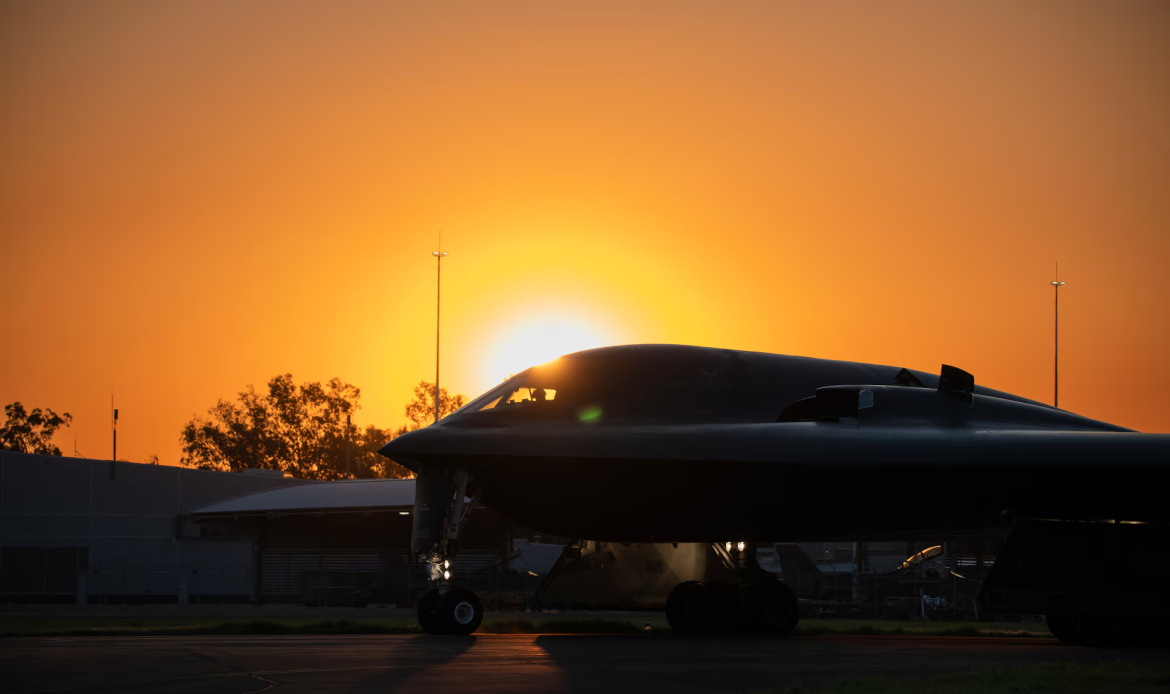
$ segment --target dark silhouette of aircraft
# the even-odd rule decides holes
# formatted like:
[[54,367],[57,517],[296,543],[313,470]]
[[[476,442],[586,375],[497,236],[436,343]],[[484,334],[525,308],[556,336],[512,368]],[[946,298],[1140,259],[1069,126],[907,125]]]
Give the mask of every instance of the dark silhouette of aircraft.
[[418,473],[411,551],[426,558],[436,587],[419,602],[419,623],[431,633],[472,633],[483,616],[476,596],[451,581],[448,566],[469,508],[479,502],[525,526],[572,538],[631,543],[710,542],[736,571],[737,581],[727,584],[682,583],[670,593],[666,613],[676,631],[744,630],[789,633],[797,623],[796,601],[789,589],[754,563],[757,540],[907,540],[943,537],[1010,537],[980,596],[989,613],[1045,613],[1055,635],[1077,644],[1158,641],[1170,615],[1169,506],[1163,485],[1170,465],[1170,435],[1143,434],[975,384],[969,373],[945,364],[938,375],[896,367],[690,346],[634,345],[582,351],[525,371],[477,398],[439,423],[390,441],[379,452]]

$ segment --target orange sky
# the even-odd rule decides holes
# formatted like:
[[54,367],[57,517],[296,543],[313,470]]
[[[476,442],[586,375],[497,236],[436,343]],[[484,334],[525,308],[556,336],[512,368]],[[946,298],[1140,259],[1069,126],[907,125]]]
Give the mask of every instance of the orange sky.
[[121,410],[119,456],[178,462],[180,427],[216,400],[288,371],[299,381],[342,377],[364,391],[358,422],[397,426],[414,383],[433,377],[434,251],[438,229],[451,256],[444,263],[444,385],[472,397],[518,368],[516,356],[611,343],[675,342],[878,362],[936,371],[943,361],[972,371],[978,382],[1050,402],[1052,388],[1052,273],[1059,259],[1062,279],[1062,405],[1082,414],[1149,431],[1170,431],[1170,294],[1164,270],[1170,245],[1170,4],[1163,2],[672,2],[654,3],[64,2],[0,3],[0,277],[4,278],[0,400],[72,412],[75,424],[57,443],[92,457],[108,457],[110,386]]

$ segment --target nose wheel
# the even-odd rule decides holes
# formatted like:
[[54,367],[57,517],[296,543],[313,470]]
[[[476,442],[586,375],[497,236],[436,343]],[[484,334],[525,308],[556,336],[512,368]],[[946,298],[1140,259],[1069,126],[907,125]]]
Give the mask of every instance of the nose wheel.
[[438,626],[439,621],[436,615],[436,610],[442,596],[437,589],[432,589],[423,595],[419,600],[417,606],[417,620],[421,628],[426,632],[432,634],[440,633]]
[[483,605],[479,598],[469,590],[456,588],[443,595],[437,607],[436,612],[440,626],[445,634],[464,635],[469,635],[478,629],[483,619]]
[[429,634],[444,635],[469,635],[475,632],[482,623],[484,612],[482,603],[476,594],[469,590],[458,588],[452,588],[442,595],[437,589],[429,591],[418,601],[417,616],[420,627]]

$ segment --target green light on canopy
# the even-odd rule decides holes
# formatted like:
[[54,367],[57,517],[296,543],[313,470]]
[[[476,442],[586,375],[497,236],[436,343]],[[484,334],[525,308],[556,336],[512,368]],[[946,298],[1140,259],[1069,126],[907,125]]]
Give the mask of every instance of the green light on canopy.
[[579,421],[587,423],[595,423],[600,420],[602,413],[602,408],[595,406],[587,406],[579,411],[578,415]]

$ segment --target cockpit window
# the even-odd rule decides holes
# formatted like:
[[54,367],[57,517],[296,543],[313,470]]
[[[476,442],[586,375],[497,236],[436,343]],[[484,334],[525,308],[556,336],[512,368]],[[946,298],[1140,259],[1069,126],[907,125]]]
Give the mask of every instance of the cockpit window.
[[532,368],[510,378],[500,385],[472,401],[456,412],[460,414],[504,410],[515,411],[537,407],[544,403],[549,403],[556,400],[559,371],[546,368]]
[[588,424],[599,423],[654,421],[704,421],[727,416],[739,404],[733,396],[731,381],[735,372],[727,364],[713,359],[665,359],[655,354],[635,355],[618,360],[596,360],[565,357],[520,373],[474,400],[457,412],[462,415],[482,413],[491,420],[510,412],[517,418],[505,417],[508,421],[535,421],[540,420],[577,421]]
[[476,410],[481,411],[498,408],[504,408],[517,405],[538,405],[542,403],[555,400],[556,394],[556,389],[525,386],[521,386],[508,393],[502,394]]

